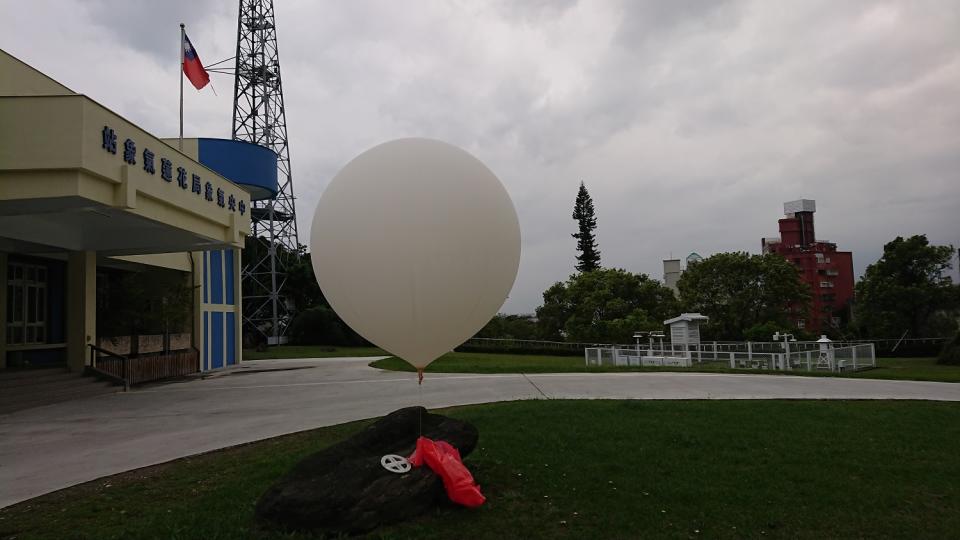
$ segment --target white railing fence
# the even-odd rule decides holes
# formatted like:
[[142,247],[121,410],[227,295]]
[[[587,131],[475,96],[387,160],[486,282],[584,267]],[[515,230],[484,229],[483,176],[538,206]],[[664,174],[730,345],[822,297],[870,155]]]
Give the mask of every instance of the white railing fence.
[[691,367],[696,363],[716,362],[726,364],[732,369],[827,371],[835,372],[854,371],[876,367],[875,348],[873,344],[854,344],[832,343],[823,350],[818,342],[791,342],[786,348],[783,343],[746,342],[738,343],[720,343],[710,342],[688,347],[672,346],[669,342],[665,344],[656,343],[652,346],[637,346],[593,347],[584,349],[585,365],[589,367]]
[[661,351],[655,355],[648,355],[646,350],[631,348],[602,348],[585,348],[585,364],[589,367],[600,367],[604,366],[613,367],[688,367],[692,366],[692,361],[684,351]]

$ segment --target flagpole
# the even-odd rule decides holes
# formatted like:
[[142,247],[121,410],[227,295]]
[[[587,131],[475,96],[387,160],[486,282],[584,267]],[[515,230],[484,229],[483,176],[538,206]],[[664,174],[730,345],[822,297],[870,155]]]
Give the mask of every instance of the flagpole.
[[181,34],[180,38],[180,63],[179,67],[180,75],[180,92],[179,115],[179,150],[183,152],[183,84],[184,72],[183,68],[184,56],[184,45],[185,27],[184,23],[180,23]]

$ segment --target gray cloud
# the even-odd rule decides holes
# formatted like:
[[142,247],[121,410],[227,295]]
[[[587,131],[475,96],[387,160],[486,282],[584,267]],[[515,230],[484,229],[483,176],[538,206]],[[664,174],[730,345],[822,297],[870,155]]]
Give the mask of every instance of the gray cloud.
[[[203,33],[217,19],[234,18],[233,25],[235,30],[238,8],[231,2],[222,2],[187,0],[164,0],[159,2],[154,0],[89,0],[82,3],[87,13],[86,20],[100,31],[125,46],[153,57],[160,62],[176,59],[178,54],[179,24],[184,23],[187,27],[187,32],[194,35],[191,40],[199,50],[204,44]],[[216,61],[221,58],[203,58],[204,62]]]
[[[959,244],[960,105],[956,98],[960,69],[960,4],[946,0],[883,2],[768,2],[761,0],[713,2],[582,1],[576,2],[406,3],[383,1],[325,3],[277,1],[277,18],[301,241],[305,242],[314,207],[325,185],[348,160],[372,145],[399,136],[432,136],[461,145],[486,162],[502,179],[516,202],[524,235],[522,267],[505,312],[532,312],[546,286],[572,273],[574,248],[570,215],[579,180],[585,180],[599,211],[598,237],[605,264],[660,277],[663,257],[734,250],[758,251],[761,237],[775,235],[783,201],[801,197],[818,199],[817,234],[853,251],[858,273],[881,254],[883,244],[898,235],[927,233],[933,242]],[[181,2],[36,2],[24,5],[4,23],[0,46],[160,135],[175,134],[178,70],[175,59],[177,24],[184,18],[195,46],[206,63],[233,55],[237,3],[225,0]],[[207,91],[187,95],[187,132],[229,137],[232,83],[228,77],[213,76],[219,97]]]

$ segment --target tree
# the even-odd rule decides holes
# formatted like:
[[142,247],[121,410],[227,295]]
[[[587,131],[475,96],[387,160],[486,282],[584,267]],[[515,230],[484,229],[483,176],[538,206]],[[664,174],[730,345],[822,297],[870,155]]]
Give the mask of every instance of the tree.
[[771,341],[772,337],[775,333],[787,334],[791,334],[797,339],[803,341],[816,339],[815,336],[804,330],[791,327],[789,324],[777,323],[773,321],[769,321],[756,324],[743,331],[743,338],[747,341]]
[[170,334],[188,331],[193,305],[193,288],[181,272],[153,268],[143,271],[107,271],[103,280],[98,282],[98,301],[97,318],[98,334],[109,337],[130,336],[130,355],[139,355],[139,335],[159,334],[163,335],[163,348],[166,353],[169,349]]
[[630,343],[634,332],[640,330],[661,329],[664,320],[676,314],[677,304],[672,291],[644,274],[634,274],[621,269],[598,269],[593,271],[573,275],[565,282],[557,282],[543,293],[544,303],[537,311],[539,333],[542,339],[608,343]]
[[597,246],[594,230],[596,229],[596,220],[593,202],[583,182],[581,182],[573,211],[572,218],[578,222],[578,232],[571,235],[577,239],[577,250],[580,254],[576,256],[577,262],[576,269],[580,272],[590,272],[600,268],[600,252]]
[[[295,313],[317,305],[326,305],[314,274],[310,256],[304,245],[299,245],[296,251],[279,244],[274,246],[285,270],[285,279],[281,292],[282,300],[293,303]],[[255,270],[249,267],[264,259],[266,253],[271,247],[267,239],[255,236],[248,236],[245,240],[245,246],[241,254],[243,271],[262,272],[266,269],[260,268]],[[243,282],[243,296],[264,298],[270,296],[269,280],[248,279]],[[245,311],[251,311],[263,301],[256,300],[244,307]]]
[[320,288],[314,272],[310,254],[305,251],[305,246],[300,246],[299,252],[289,259],[286,269],[286,282],[284,288],[284,294],[287,300],[292,301],[296,312],[301,312],[315,306],[327,306],[328,304]]
[[[277,244],[276,248],[285,261],[286,275],[282,293],[284,300],[293,304],[294,312],[288,331],[291,342],[298,344],[321,345],[365,345],[369,343],[348,326],[331,307],[323,294],[315,277],[311,256],[301,244],[295,252]],[[243,255],[246,262],[261,260],[265,249],[270,248],[263,238],[248,237]],[[270,293],[264,284],[250,280],[243,283],[245,295],[265,295]],[[251,335],[259,335],[255,332],[247,332]]]
[[809,287],[801,281],[799,269],[785,258],[776,254],[754,255],[742,252],[716,254],[699,262],[690,263],[678,282],[681,303],[686,310],[703,313],[711,318],[704,332],[715,339],[743,339],[747,330],[766,323],[788,327],[790,309],[805,310],[810,298]]
[[532,315],[502,314],[496,314],[474,337],[480,338],[534,340],[537,338],[537,329],[536,324]]
[[931,246],[925,235],[916,235],[906,239],[898,237],[885,245],[882,257],[875,263],[868,266],[863,277],[856,286],[855,325],[863,335],[875,338],[898,337],[908,330],[911,337],[943,337],[952,335],[957,329],[955,311],[960,305],[960,292],[946,273],[951,267],[950,261],[954,252],[953,246]]
[[299,345],[357,346],[364,346],[370,344],[342,321],[332,308],[327,305],[316,305],[297,313],[291,323],[288,333],[292,342]]
[[960,332],[958,332],[954,335],[953,339],[947,342],[939,355],[937,363],[947,365],[960,365]]

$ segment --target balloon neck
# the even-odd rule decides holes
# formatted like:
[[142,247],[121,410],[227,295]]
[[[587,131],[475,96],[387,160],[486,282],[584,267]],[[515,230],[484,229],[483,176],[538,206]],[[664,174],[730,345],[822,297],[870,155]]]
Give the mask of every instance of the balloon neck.
[[424,376],[424,372],[423,368],[417,368],[418,380],[418,385],[422,385],[423,380]]

